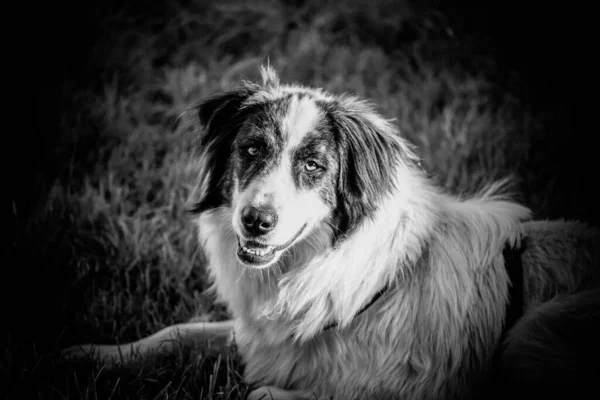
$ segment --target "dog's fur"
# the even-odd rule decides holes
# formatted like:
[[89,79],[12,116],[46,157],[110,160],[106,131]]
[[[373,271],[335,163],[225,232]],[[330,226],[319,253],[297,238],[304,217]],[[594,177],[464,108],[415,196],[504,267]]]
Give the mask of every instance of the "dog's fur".
[[[273,69],[263,68],[263,85],[246,82],[238,89],[219,94],[201,103],[196,109],[206,131],[202,138],[201,174],[194,201],[201,245],[205,248],[216,292],[234,317],[234,339],[245,363],[245,380],[257,388],[249,397],[365,399],[464,399],[479,396],[489,375],[502,333],[510,283],[502,252],[505,245],[522,248],[525,316],[508,335],[500,367],[528,352],[539,361],[547,356],[545,340],[553,341],[542,327],[555,309],[578,306],[569,297],[579,295],[598,305],[600,282],[600,233],[577,222],[529,221],[531,212],[505,195],[505,182],[495,183],[471,198],[462,199],[443,193],[427,177],[410,147],[393,126],[362,101],[350,96],[334,96],[317,89],[280,84]],[[174,326],[153,337],[127,345],[96,348],[105,361],[157,349],[165,338],[190,337],[189,326]],[[248,230],[247,206],[275,214],[276,226],[262,236]],[[227,337],[233,324],[210,325],[195,325],[195,331],[211,337]],[[80,354],[92,350],[91,346],[70,349],[67,354]],[[553,354],[558,362],[568,354]],[[499,375],[511,380],[506,368]]]

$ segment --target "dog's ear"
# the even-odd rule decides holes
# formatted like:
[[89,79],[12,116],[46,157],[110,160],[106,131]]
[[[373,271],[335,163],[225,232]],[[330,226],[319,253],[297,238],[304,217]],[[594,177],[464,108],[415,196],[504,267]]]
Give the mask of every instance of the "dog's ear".
[[259,88],[252,84],[246,84],[243,87],[214,95],[204,100],[196,106],[197,113],[200,123],[205,129],[205,134],[202,138],[201,144],[205,145],[216,139],[218,135],[226,134],[231,125],[232,120],[238,115],[242,105],[248,98],[257,92]]
[[200,122],[206,129],[206,136],[203,137],[202,143],[203,145],[215,139],[215,135],[221,135],[225,129],[229,129],[232,124],[232,119],[240,114],[241,105],[251,96],[261,91],[266,92],[276,90],[279,86],[279,78],[273,67],[268,64],[260,67],[260,72],[262,79],[262,86],[248,82],[244,82],[243,86],[237,89],[215,95],[201,102],[197,107]]
[[195,107],[197,111],[198,118],[204,129],[200,142],[201,160],[201,174],[199,183],[194,194],[194,201],[191,207],[190,212],[199,213],[226,204],[230,195],[231,186],[227,176],[232,144],[238,132],[243,119],[248,112],[242,106],[245,101],[259,90],[258,86],[251,84],[247,84],[237,89],[217,94],[208,98]]
[[372,218],[385,196],[395,188],[397,167],[406,157],[410,157],[407,146],[403,143],[394,126],[373,111],[369,105],[353,98],[344,98],[328,107],[328,114],[337,137],[340,163],[338,182],[338,203],[336,209],[336,220],[338,231],[336,241],[353,232],[366,218]]

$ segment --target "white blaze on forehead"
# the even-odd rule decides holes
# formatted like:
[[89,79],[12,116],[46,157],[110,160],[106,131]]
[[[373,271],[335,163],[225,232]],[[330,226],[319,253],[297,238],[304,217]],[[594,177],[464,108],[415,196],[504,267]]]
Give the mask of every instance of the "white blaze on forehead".
[[298,146],[306,135],[314,130],[323,116],[321,111],[312,98],[308,97],[299,98],[298,94],[291,97],[290,105],[282,122],[282,129],[287,138],[286,148],[293,148]]

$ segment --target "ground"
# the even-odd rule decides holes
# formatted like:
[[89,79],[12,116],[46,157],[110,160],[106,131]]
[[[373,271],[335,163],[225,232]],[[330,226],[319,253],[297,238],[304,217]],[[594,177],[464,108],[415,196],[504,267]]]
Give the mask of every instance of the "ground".
[[[385,117],[394,118],[402,134],[413,143],[431,177],[451,193],[467,194],[494,178],[514,176],[516,195],[541,218],[576,218],[598,224],[597,197],[591,188],[594,154],[577,124],[579,116],[572,87],[587,80],[579,78],[574,56],[566,56],[571,31],[556,33],[553,18],[569,21],[563,10],[520,11],[516,15],[500,6],[486,13],[460,1],[461,8],[441,7],[435,2],[353,0],[339,3],[314,0],[282,2],[272,0],[207,2],[178,0],[151,3],[110,1],[71,9],[76,17],[64,18],[66,34],[56,61],[61,67],[59,96],[60,126],[56,134],[47,126],[55,99],[47,85],[38,84],[33,110],[32,132],[14,150],[20,159],[7,173],[16,179],[7,201],[8,263],[4,266],[3,315],[7,323],[0,340],[5,350],[0,365],[8,397],[55,399],[151,398],[238,399],[248,391],[240,378],[243,367],[235,354],[216,354],[194,351],[142,362],[138,369],[105,370],[90,360],[72,365],[59,362],[58,349],[77,343],[111,343],[135,340],[168,325],[197,316],[206,320],[227,319],[227,312],[209,292],[202,251],[196,244],[192,216],[185,209],[195,181],[198,130],[186,109],[216,90],[234,87],[240,78],[256,79],[259,65],[269,60],[285,81],[326,88],[335,93],[350,92],[370,99]],[[531,17],[537,24],[532,34],[527,28]],[[512,30],[503,26],[503,17],[510,17]]]

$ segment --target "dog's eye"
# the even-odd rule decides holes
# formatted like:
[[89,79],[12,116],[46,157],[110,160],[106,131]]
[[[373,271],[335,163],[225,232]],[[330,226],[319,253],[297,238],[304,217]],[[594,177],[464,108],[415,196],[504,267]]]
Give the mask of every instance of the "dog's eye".
[[318,168],[318,164],[313,161],[309,161],[304,165],[305,170],[310,172],[314,171]]
[[258,147],[249,147],[246,149],[246,153],[251,156],[256,156],[259,152],[259,151]]

